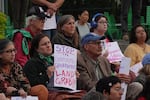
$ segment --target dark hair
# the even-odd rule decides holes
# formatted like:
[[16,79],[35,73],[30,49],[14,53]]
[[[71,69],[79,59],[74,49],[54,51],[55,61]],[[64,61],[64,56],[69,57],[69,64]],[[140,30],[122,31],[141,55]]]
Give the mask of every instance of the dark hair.
[[114,76],[108,76],[110,77],[105,77],[99,80],[96,85],[96,91],[101,92],[99,93],[103,93],[104,90],[110,94],[110,91],[111,87],[117,83],[121,83],[121,81],[118,77]]
[[144,27],[141,25],[136,25],[136,26],[132,28],[130,34],[129,41],[130,45],[132,43],[136,43],[137,41],[136,33],[136,29],[139,27],[142,27],[146,32],[146,38],[145,42],[149,41],[148,40],[148,34]]
[[87,8],[83,8],[79,10],[78,11],[78,16],[80,16],[83,12],[88,11]]
[[47,37],[49,37],[45,34],[41,33],[39,34],[38,34],[34,37],[33,38],[31,42],[31,45],[30,52],[29,52],[31,57],[34,57],[38,55],[38,53],[36,49],[38,49],[39,45],[39,41],[40,42],[42,38]]
[[0,39],[0,53],[3,53],[3,51],[10,42],[13,42],[7,39]]

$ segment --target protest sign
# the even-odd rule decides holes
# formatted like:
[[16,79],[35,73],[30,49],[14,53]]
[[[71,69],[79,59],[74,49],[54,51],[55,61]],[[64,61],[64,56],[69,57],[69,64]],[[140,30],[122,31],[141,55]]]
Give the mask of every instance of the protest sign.
[[143,68],[143,66],[141,62],[138,63],[130,67],[130,70],[134,72],[137,77],[139,73],[138,73],[141,68]]
[[124,57],[124,55],[123,55],[117,42],[110,42],[106,43],[106,44],[108,52],[108,57],[107,57],[110,63],[115,62],[121,61],[122,57]]
[[55,68],[54,77],[54,86],[57,87],[63,87],[68,88],[74,90],[76,90],[76,75],[75,71],[76,73],[77,59],[77,50],[74,48],[67,46],[63,45],[59,45],[58,44],[54,45],[54,64]]
[[[129,75],[130,65],[131,59],[127,57],[123,57],[121,61],[119,72],[120,74],[124,74]],[[123,92],[123,96],[122,94],[121,100],[126,100],[126,96],[127,88],[128,85],[124,82],[122,82],[121,84],[121,88],[122,87],[124,91]]]

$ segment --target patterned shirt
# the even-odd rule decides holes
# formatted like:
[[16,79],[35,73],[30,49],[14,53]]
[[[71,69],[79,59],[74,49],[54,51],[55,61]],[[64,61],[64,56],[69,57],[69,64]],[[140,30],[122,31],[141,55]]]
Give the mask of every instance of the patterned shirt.
[[22,88],[23,89],[27,92],[28,90],[29,92],[30,87],[29,83],[27,79],[23,73],[23,69],[22,68],[19,64],[15,63],[14,63],[10,69],[10,73],[9,74],[4,72],[3,71],[2,67],[0,67],[0,88],[1,92],[6,93],[6,91],[7,87],[12,86],[10,87],[14,87],[19,90],[20,89]]

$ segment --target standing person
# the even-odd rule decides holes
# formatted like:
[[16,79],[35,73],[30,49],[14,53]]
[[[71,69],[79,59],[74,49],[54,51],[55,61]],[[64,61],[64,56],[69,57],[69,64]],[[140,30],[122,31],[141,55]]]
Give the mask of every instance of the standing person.
[[15,0],[15,3],[14,0],[8,0],[8,11],[12,24],[13,24],[13,28],[15,29],[19,29],[24,28],[25,24],[25,17],[27,13],[27,11],[29,0]]
[[66,45],[72,47],[73,47],[80,50],[80,40],[79,35],[76,30],[75,24],[75,20],[74,16],[70,15],[63,15],[58,21],[57,25],[57,29],[58,33],[56,34],[52,40],[52,44],[54,45],[55,44],[59,44]]
[[56,32],[56,20],[57,14],[56,14],[58,10],[62,5],[64,1],[65,0],[32,0],[33,4],[35,5],[39,5],[43,7],[43,9],[45,9],[47,13],[51,16],[51,18],[47,18],[44,25],[43,29],[43,33],[47,34],[51,40],[52,40],[52,39]]
[[32,7],[29,11],[26,23],[27,23],[27,27],[23,28],[25,29],[19,30],[15,30],[15,32],[11,35],[13,36],[7,36],[10,37],[12,39],[15,45],[15,47],[18,53],[17,52],[15,60],[23,67],[30,57],[29,55],[29,51],[32,37],[33,37],[37,34],[41,32],[43,28],[46,15],[45,15],[43,11],[42,13],[37,5],[36,7]]
[[142,61],[143,58],[145,54],[149,53],[150,51],[150,44],[149,46],[146,42],[148,41],[148,34],[142,25],[138,25],[134,27],[131,29],[131,31],[129,41],[130,44],[128,46],[125,50],[124,53],[125,56],[131,58],[131,62],[130,66],[132,66]]
[[89,33],[90,31],[90,24],[88,23],[89,17],[89,13],[87,9],[81,9],[78,14],[78,19],[75,23],[75,24],[77,28],[77,30],[81,38],[85,35]]
[[142,7],[142,0],[121,0],[121,26],[123,38],[124,40],[128,40],[129,39],[128,28],[128,20],[127,22],[128,17],[128,13],[130,6],[132,9],[132,25],[133,27],[140,24],[140,19]]
[[0,88],[1,92],[5,93],[5,95],[10,97],[11,96],[19,96],[26,97],[29,92],[30,92],[29,89],[30,91],[30,86],[28,82],[26,77],[24,75],[22,67],[16,62],[15,61],[15,54],[17,53],[14,45],[12,41],[6,39],[2,39],[1,41],[0,39]]

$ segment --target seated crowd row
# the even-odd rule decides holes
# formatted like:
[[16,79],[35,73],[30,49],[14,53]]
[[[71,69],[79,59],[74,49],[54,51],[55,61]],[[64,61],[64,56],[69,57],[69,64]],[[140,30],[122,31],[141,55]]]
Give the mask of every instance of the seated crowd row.
[[149,71],[150,57],[149,53],[150,51],[150,46],[146,42],[148,39],[148,34],[142,25],[138,25],[134,27],[131,31],[130,44],[125,51],[124,55],[131,58],[131,66],[142,61],[143,67],[139,72],[139,75],[136,77],[134,73],[131,70],[129,75],[121,74],[118,73],[119,66],[118,62],[113,63],[109,63],[108,58],[107,60],[108,53],[107,51],[102,54],[101,40],[105,40],[106,42],[110,42],[114,41],[110,37],[105,35],[108,25],[107,18],[103,14],[99,13],[93,16],[92,22],[90,28],[91,32],[88,33],[81,37],[76,28],[75,23],[75,18],[71,15],[64,15],[58,20],[57,27],[57,32],[55,36],[50,41],[50,38],[42,32],[43,27],[45,19],[45,13],[41,12],[35,10],[30,13],[27,19],[27,27],[22,30],[18,30],[9,36],[7,36],[13,40],[4,39],[0,40],[0,88],[1,92],[5,94],[8,98],[15,95],[19,95],[25,97],[28,95],[34,95],[38,96],[39,100],[62,100],[60,96],[56,97],[57,91],[64,88],[58,88],[54,87],[54,78],[53,74],[55,70],[53,52],[54,44],[60,44],[69,46],[78,49],[77,58],[77,70],[75,71],[77,78],[77,89],[83,90],[86,92],[81,93],[80,96],[75,96],[75,98],[86,100],[104,100],[120,100],[123,93],[121,86],[121,82],[127,83],[129,88],[128,89],[126,97],[127,100],[143,100],[140,98],[147,98],[148,94],[145,93],[145,86],[147,86],[147,77],[150,73]]

